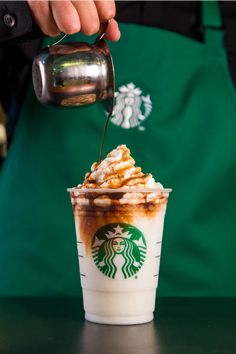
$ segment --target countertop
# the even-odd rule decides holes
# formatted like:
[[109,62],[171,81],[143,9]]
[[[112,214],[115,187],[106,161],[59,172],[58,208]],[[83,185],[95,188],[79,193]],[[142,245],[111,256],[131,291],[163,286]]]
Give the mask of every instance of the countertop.
[[0,298],[0,354],[110,354],[218,354],[236,354],[236,299],[230,298],[158,298],[154,321],[143,325],[121,326],[114,326],[94,324],[84,320],[84,314],[82,306],[82,299],[78,297],[65,298],[43,297],[20,297],[16,298]]

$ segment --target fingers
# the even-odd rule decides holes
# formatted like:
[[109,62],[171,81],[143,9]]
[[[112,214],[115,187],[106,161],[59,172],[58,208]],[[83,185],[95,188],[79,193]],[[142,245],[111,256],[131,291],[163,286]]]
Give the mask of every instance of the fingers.
[[106,32],[106,39],[116,41],[120,38],[120,34],[117,22],[114,19],[116,11],[114,0],[100,0],[96,1],[90,0],[73,0],[75,1],[67,0],[50,0],[52,1],[44,0],[27,0],[28,4],[31,10],[33,17],[40,28],[46,35],[55,36],[62,32],[69,34],[73,34],[80,31],[87,35],[92,35],[99,32],[100,24],[110,20]]
[[98,0],[100,1],[95,1],[95,3],[100,21],[102,23],[114,18],[116,13],[115,2],[111,0],[102,1]]
[[35,21],[40,29],[41,29],[43,33],[49,36],[55,36],[59,34],[61,32],[56,23],[54,20],[48,1],[44,1],[28,0],[27,2]]
[[107,28],[105,38],[110,40],[115,41],[119,40],[121,34],[120,33],[119,29],[118,24],[114,19],[116,12],[115,2],[112,0],[103,1],[97,0],[99,1],[95,1],[95,3],[100,21],[102,23],[106,22],[106,21],[110,20]]
[[100,25],[100,23],[98,13],[94,1],[90,1],[88,0],[84,1],[78,0],[80,1],[73,1],[73,4],[79,15],[80,20],[81,24],[81,32],[82,32],[87,35],[91,35],[95,34],[99,31]]
[[53,0],[55,1],[50,1],[50,6],[52,14],[57,26],[60,31],[69,34],[73,34],[79,32],[81,29],[81,23],[80,18],[78,12],[71,1],[63,1]]
[[116,20],[112,19],[111,21],[110,19],[105,35],[105,39],[107,39],[113,41],[118,41],[120,39],[121,35],[120,31],[119,30],[118,24]]

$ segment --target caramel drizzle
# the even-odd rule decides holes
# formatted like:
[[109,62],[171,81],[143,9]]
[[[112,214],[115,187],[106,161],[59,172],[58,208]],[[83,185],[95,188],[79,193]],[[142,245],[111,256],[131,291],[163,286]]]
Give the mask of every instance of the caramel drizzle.
[[103,132],[100,148],[99,155],[99,162],[103,161],[102,160],[103,148],[104,144],[107,131],[109,121],[112,114],[113,110],[108,114],[106,121]]
[[146,181],[150,178],[150,174],[137,173],[127,178],[123,177],[125,176],[121,172],[118,174],[114,174],[110,173],[108,174],[104,177],[104,181],[100,183],[95,182],[92,178],[88,178],[84,185],[88,188],[96,188],[103,187],[104,183],[107,187],[114,188],[121,188],[126,186],[130,186],[134,187],[137,186],[140,188],[141,186],[145,187]]
[[[109,166],[110,172],[105,175],[102,182],[98,182],[93,176],[93,172],[86,173],[85,180],[83,186],[87,188],[103,188],[105,184],[105,186],[111,188],[121,188],[126,186],[139,187],[144,187],[147,181],[151,175],[142,173],[141,168],[139,167],[135,167],[135,163],[134,159],[130,155],[129,149],[123,149],[122,160],[113,162]],[[125,177],[125,172],[131,169],[135,169],[130,177]],[[117,169],[118,163],[124,163],[127,162],[127,164],[124,168]],[[94,164],[94,170],[98,169],[101,162]]]

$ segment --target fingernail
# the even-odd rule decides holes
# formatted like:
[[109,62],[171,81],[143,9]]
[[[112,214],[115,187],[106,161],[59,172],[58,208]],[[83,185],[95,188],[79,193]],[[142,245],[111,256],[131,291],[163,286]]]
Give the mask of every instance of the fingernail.
[[117,33],[117,42],[121,37],[121,32],[119,30]]

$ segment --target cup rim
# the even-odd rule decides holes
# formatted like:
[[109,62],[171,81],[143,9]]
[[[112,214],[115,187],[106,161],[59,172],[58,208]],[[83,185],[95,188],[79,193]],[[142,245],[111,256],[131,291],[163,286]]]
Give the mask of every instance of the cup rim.
[[84,188],[82,189],[77,187],[73,187],[71,188],[67,188],[67,191],[70,193],[75,191],[81,193],[81,194],[86,193],[99,193],[97,194],[106,193],[168,193],[172,192],[172,189],[170,188],[123,188],[119,188],[115,189],[111,188]]

